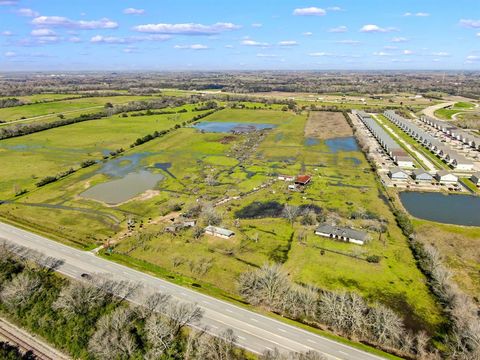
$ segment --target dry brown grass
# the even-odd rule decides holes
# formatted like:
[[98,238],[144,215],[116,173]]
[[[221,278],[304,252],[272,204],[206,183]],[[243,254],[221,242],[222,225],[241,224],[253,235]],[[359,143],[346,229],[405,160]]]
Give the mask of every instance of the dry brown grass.
[[351,136],[353,133],[351,128],[344,117],[342,113],[336,112],[312,111],[305,125],[305,137],[309,138],[324,139],[339,137]]
[[444,259],[445,264],[453,271],[455,280],[463,290],[473,296],[480,294],[480,229],[477,227],[465,227],[449,225],[436,224],[422,221],[415,228],[418,239],[423,242],[431,244],[437,248],[441,253]]

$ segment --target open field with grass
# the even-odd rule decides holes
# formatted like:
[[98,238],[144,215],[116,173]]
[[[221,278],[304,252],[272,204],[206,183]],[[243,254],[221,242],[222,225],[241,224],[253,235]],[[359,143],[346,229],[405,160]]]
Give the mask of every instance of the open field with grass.
[[463,290],[472,296],[477,297],[480,292],[480,251],[479,247],[480,231],[479,227],[467,227],[436,223],[418,219],[414,219],[414,225],[418,239],[425,243],[433,244],[440,252],[444,258],[447,266],[453,270],[455,280]]
[[[165,179],[158,183],[152,196],[139,198],[116,206],[111,206],[79,196],[85,189],[109,180],[109,176],[101,171],[112,160],[81,170],[58,181],[38,189],[33,186],[36,177],[57,172],[90,158],[97,158],[105,151],[127,146],[136,138],[156,130],[167,128],[196,114],[189,112],[179,115],[146,116],[122,118],[118,116],[68,126],[1,142],[1,155],[8,165],[2,175],[2,194],[11,197],[14,187],[25,187],[31,191],[12,202],[0,205],[0,216],[27,226],[32,226],[74,245],[90,248],[108,241],[115,242],[114,253],[127,262],[147,264],[190,278],[236,297],[236,279],[243,272],[268,262],[282,262],[295,281],[329,289],[357,291],[371,301],[381,301],[405,315],[409,324],[416,328],[435,329],[441,322],[441,317],[410,252],[406,242],[381,195],[375,176],[351,137],[349,144],[337,143],[335,138],[311,143],[306,142],[305,133],[308,115],[276,110],[225,109],[209,116],[201,121],[273,124],[275,129],[248,134],[202,133],[193,128],[181,128],[126,152],[118,158],[119,166],[129,166],[133,155],[138,161],[135,166],[165,175]],[[343,224],[367,229],[372,240],[364,247],[323,239],[313,234],[314,226],[302,225],[299,218],[293,224],[279,215],[241,218],[242,209],[256,202],[270,202],[278,207],[308,205],[318,209],[325,219],[334,219]],[[227,240],[204,235],[196,239],[191,228],[173,234],[163,231],[167,224],[160,218],[176,209],[186,211],[197,203],[213,203],[226,198],[232,199],[214,209],[222,217],[222,226],[234,230],[237,235]],[[275,180],[278,173],[293,175],[304,173],[314,176],[312,182],[303,192],[287,190],[287,183]],[[134,219],[136,223],[133,233],[126,230],[126,219]],[[379,264],[365,261],[368,255],[380,256]],[[156,168],[154,164],[169,164],[168,171]],[[383,223],[387,231],[380,235],[377,230]],[[208,184],[207,177],[215,180]]]
[[351,136],[353,131],[346,121],[342,113],[336,112],[311,112],[305,126],[305,137],[308,138],[324,139],[329,138]]
[[106,103],[117,104],[123,104],[130,101],[150,99],[152,97],[144,96],[128,96],[97,97],[76,99],[70,100],[61,100],[52,102],[31,104],[20,106],[0,109],[0,120],[8,122],[17,120],[52,116],[56,116],[65,112],[76,112],[80,111],[87,112],[97,112],[101,110]]
[[[34,189],[33,184],[40,178],[66,170],[71,167],[77,167],[83,160],[99,160],[105,155],[120,148],[127,149],[137,138],[156,131],[165,130],[203,112],[188,112],[166,115],[136,116],[124,117],[120,115],[74,124],[20,137],[0,141],[0,158],[3,165],[0,171],[2,181],[0,187],[0,197],[11,197],[15,192],[13,187]],[[191,110],[191,104],[184,107],[169,109],[175,112],[184,109]]]

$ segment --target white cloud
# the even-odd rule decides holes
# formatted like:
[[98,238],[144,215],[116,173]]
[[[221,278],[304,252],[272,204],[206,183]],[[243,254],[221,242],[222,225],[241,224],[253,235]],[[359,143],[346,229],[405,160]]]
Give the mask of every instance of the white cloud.
[[4,53],[4,56],[7,57],[15,57],[17,54],[16,53],[11,51],[8,51]]
[[298,45],[298,42],[293,40],[284,40],[286,41],[281,41],[277,44],[280,46],[294,46]]
[[177,49],[182,49],[199,50],[204,50],[209,49],[209,47],[205,45],[201,44],[193,44],[191,45],[175,45],[174,48]]
[[155,35],[139,36],[121,37],[109,36],[98,35],[91,37],[90,42],[98,44],[124,44],[137,42],[142,41],[164,41],[169,39],[172,37],[165,35]]
[[41,28],[39,29],[35,29],[31,31],[31,35],[34,36],[55,36],[56,34],[53,30],[45,28]]
[[1,32],[1,35],[4,36],[12,36],[13,34],[13,32],[8,30]]
[[405,49],[407,50],[403,50],[403,55],[411,55],[415,53],[411,50]]
[[475,28],[473,29],[480,28],[480,20],[465,19],[461,19],[460,21],[460,25],[464,27],[471,28]]
[[364,25],[360,30],[360,32],[371,33],[381,33],[390,32],[396,30],[393,28],[383,28],[377,25],[373,24],[366,24],[368,25]]
[[298,8],[293,11],[293,15],[298,16],[323,16],[327,13],[326,12],[324,9],[316,7],[310,7],[306,8]]
[[248,46],[267,47],[271,45],[270,44],[265,42],[260,42],[249,39],[244,39],[246,40],[242,40],[241,44],[247,46]]
[[88,21],[80,20],[78,21],[69,19],[69,18],[58,16],[40,16],[33,19],[32,22],[33,25],[42,26],[54,26],[72,28],[87,30],[98,29],[113,29],[118,27],[118,23],[115,22],[107,18],[103,18],[99,20]]
[[0,6],[15,5],[18,3],[18,0],[0,0]]
[[332,7],[328,7],[327,10],[332,11],[342,11],[344,10],[340,7],[338,6],[334,6]]
[[141,15],[145,13],[145,11],[144,9],[128,8],[127,8],[123,10],[124,15],[125,14],[132,15]]
[[480,61],[480,56],[474,55],[470,55],[466,57],[466,61],[465,62],[469,64],[475,63]]
[[361,43],[360,41],[348,39],[346,40],[342,40],[336,41],[337,44],[352,45],[357,45]]
[[446,52],[435,52],[431,54],[434,56],[443,57],[451,56],[450,55],[450,53]]
[[312,52],[314,53],[310,53],[307,55],[314,57],[320,57],[333,56],[333,54],[325,52]]
[[78,43],[82,41],[79,37],[73,36],[74,37],[70,37],[68,40],[69,42],[74,43]]
[[264,25],[260,23],[254,23],[250,25],[254,28],[260,28]]
[[208,35],[221,33],[227,31],[235,30],[241,27],[232,23],[220,23],[222,22],[211,25],[206,25],[193,23],[171,24],[162,23],[158,24],[148,24],[135,26],[134,29],[139,32],[152,33],[167,34],[190,35]]
[[408,41],[408,39],[403,37],[395,37],[391,39],[391,42],[396,43],[400,43]]
[[405,12],[403,16],[408,17],[412,17],[410,16],[417,17],[426,17],[430,16],[430,14],[425,12],[419,12],[415,13],[409,12]]
[[225,48],[228,48],[231,49],[235,47],[232,45],[225,45]]
[[94,43],[98,43],[117,44],[122,44],[128,42],[125,38],[111,36],[107,36],[98,35],[94,36],[90,39],[90,42]]
[[305,36],[311,36],[314,34],[311,32],[303,32],[302,35]]
[[21,16],[30,17],[36,17],[40,15],[39,13],[29,8],[22,8],[18,10],[15,12]]
[[376,56],[384,57],[391,56],[391,54],[390,53],[386,53],[386,52],[381,51],[379,52],[374,52],[373,55]]
[[256,55],[257,57],[266,58],[273,58],[278,57],[278,55],[272,54],[257,53]]
[[479,32],[475,35],[478,37],[480,37],[480,32]]
[[348,29],[347,27],[342,25],[342,26],[335,27],[328,30],[328,32],[335,33],[344,33],[348,31]]
[[138,52],[138,49],[135,47],[127,47],[122,50],[125,53],[129,53],[127,54],[134,53]]

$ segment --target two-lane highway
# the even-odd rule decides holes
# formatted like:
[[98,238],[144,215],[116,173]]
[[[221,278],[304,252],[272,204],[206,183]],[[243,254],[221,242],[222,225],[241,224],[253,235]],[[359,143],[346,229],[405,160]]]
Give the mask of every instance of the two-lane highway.
[[[218,299],[197,292],[104,259],[96,256],[90,252],[81,251],[7,224],[0,223],[0,238],[38,251],[64,261],[57,271],[75,278],[80,278],[82,273],[98,273],[107,274],[113,278],[133,281],[142,285],[146,290],[166,293],[181,301],[196,303],[204,312],[204,316],[201,322],[201,326],[207,326],[212,334],[217,334],[228,328],[232,329],[238,337],[238,344],[248,350],[257,353],[261,353],[269,349],[277,348],[281,351],[301,351],[314,350],[325,355],[330,359],[361,360],[377,360],[381,358],[349,346],[281,322]],[[129,300],[136,302],[140,300],[135,297]]]

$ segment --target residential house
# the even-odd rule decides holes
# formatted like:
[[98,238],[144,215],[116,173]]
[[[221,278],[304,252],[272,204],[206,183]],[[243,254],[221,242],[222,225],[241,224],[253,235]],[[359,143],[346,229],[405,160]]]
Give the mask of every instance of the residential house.
[[315,234],[321,236],[338,240],[352,243],[360,245],[364,245],[369,235],[365,232],[346,227],[340,227],[327,224],[324,223],[315,230]]
[[226,229],[214,226],[209,225],[204,229],[206,234],[226,239],[228,239],[235,235],[233,231]]
[[458,181],[458,177],[455,175],[449,172],[444,170],[439,170],[435,176],[438,182],[446,184],[456,184]]
[[475,185],[480,186],[480,172],[477,172],[472,175],[470,179],[471,179],[471,180]]
[[389,176],[392,180],[407,180],[409,179],[409,175],[403,170],[398,167],[396,167],[391,169],[390,170],[388,174]]
[[429,173],[422,169],[415,169],[413,172],[413,178],[417,181],[427,182],[431,182],[433,180],[433,176]]

